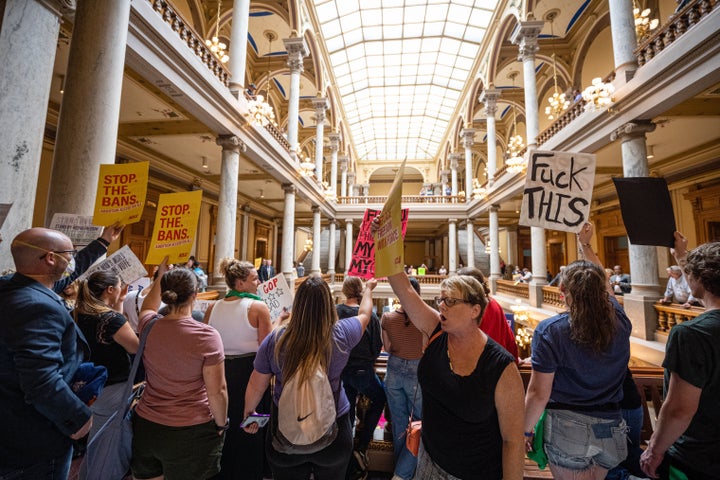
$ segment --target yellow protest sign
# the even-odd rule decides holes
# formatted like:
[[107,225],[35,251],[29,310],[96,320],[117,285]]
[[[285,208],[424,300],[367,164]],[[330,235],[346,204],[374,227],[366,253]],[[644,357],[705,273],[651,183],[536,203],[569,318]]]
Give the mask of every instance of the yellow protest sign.
[[148,180],[149,162],[135,162],[137,163],[114,164],[101,164],[94,212],[92,223],[99,226],[108,226],[118,222],[124,225],[140,221],[145,202]]
[[402,230],[402,219],[401,208],[403,175],[405,166],[405,159],[397,172],[386,202],[379,217],[379,227],[375,234],[375,278],[380,278],[402,272],[404,264],[404,254]]
[[145,264],[160,264],[165,255],[169,255],[169,263],[184,263],[188,260],[195,238],[201,206],[202,194],[201,190],[190,192],[184,192],[160,195],[150,247]]

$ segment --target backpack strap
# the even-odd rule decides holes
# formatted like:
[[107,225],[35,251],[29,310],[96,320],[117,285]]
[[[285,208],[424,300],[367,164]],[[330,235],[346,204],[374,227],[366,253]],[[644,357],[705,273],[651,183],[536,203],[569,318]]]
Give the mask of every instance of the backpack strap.
[[442,329],[439,329],[436,333],[431,336],[428,341],[424,346],[423,349],[423,354],[425,351],[431,343],[443,333]]

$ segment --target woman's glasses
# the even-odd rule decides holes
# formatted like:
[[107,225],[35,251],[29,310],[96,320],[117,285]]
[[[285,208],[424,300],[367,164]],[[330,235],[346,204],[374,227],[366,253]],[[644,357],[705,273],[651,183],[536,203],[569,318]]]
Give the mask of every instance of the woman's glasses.
[[452,307],[459,303],[470,303],[470,302],[463,299],[454,298],[450,297],[435,297],[434,300],[436,306],[440,306],[442,302],[443,303],[448,307]]

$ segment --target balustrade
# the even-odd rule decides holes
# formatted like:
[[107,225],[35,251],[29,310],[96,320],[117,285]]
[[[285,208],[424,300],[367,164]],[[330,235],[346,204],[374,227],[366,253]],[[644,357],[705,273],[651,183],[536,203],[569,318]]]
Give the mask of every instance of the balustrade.
[[658,324],[657,331],[668,333],[671,328],[677,324],[693,319],[706,310],[701,307],[692,307],[687,309],[678,304],[668,304],[656,303],[654,306],[658,316]]
[[553,286],[542,286],[543,298],[543,304],[548,305],[559,308],[564,308],[566,305],[562,294],[558,288]]
[[512,281],[499,279],[501,280],[497,280],[497,292],[510,297],[522,298],[529,299],[529,285],[524,283],[516,283]]

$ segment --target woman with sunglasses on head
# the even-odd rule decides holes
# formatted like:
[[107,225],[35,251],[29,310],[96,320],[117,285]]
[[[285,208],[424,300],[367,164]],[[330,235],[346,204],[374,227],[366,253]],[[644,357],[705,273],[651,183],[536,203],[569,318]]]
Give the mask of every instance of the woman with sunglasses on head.
[[108,378],[102,391],[91,407],[94,417],[89,439],[100,429],[114,412],[122,394],[131,368],[130,355],[136,353],[139,343],[138,338],[122,313],[122,304],[127,292],[127,286],[123,285],[119,275],[110,271],[95,271],[84,281],[79,281],[75,308],[73,312],[76,322],[86,338],[91,352],[89,360],[95,364],[106,367],[108,371]]
[[[431,308],[411,286],[407,274],[399,273],[387,277],[395,294],[414,325],[430,338],[439,333],[427,346],[418,367],[418,378],[423,395],[422,436],[415,479],[438,479],[519,480],[523,478],[524,453],[522,432],[523,402],[523,384],[514,357],[477,327],[488,302],[481,285],[475,278],[459,275],[452,276],[440,283],[441,296],[436,298],[437,311]],[[373,229],[377,228],[378,222],[374,222]]]
[[552,473],[556,479],[591,480],[604,479],[609,470],[627,457],[626,432],[627,428],[621,413],[620,402],[623,398],[623,385],[630,355],[629,338],[632,325],[614,296],[612,287],[607,281],[604,269],[589,243],[595,228],[587,222],[578,234],[578,242],[586,259],[571,263],[562,273],[559,288],[568,307],[568,311],[542,321],[535,329],[532,342],[532,371],[525,402],[526,406],[525,427],[526,449],[531,451],[536,424],[545,409],[543,443]]

